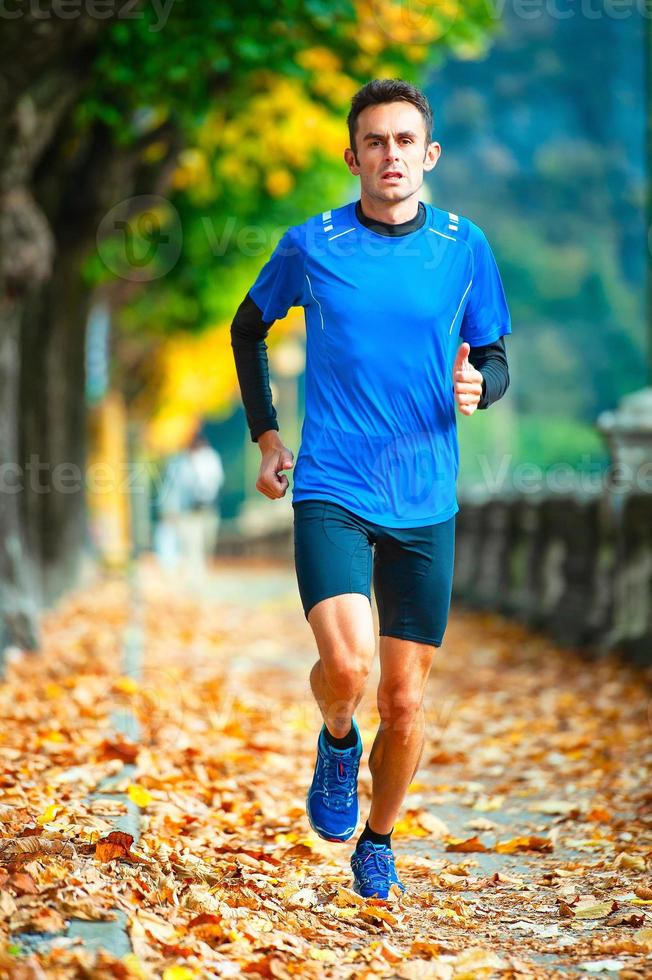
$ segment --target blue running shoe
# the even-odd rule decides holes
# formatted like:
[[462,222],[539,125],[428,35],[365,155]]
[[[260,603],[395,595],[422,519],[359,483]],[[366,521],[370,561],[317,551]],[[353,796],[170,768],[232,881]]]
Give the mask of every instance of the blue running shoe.
[[363,897],[372,897],[387,898],[392,884],[397,884],[402,891],[406,891],[406,887],[399,879],[395,870],[394,855],[391,848],[383,844],[375,844],[368,839],[357,846],[351,857],[351,865],[354,877],[353,890]]
[[306,798],[307,815],[312,829],[321,837],[332,842],[344,842],[354,834],[359,820],[359,808],[357,792],[357,783],[359,764],[363,748],[357,723],[352,718],[352,723],[357,739],[357,745],[349,749],[336,749],[326,741],[324,724],[319,736],[314,776]]

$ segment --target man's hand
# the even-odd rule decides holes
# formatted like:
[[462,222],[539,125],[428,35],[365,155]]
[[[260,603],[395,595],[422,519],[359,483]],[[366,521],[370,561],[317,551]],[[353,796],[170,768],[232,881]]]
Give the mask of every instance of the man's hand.
[[460,412],[465,415],[472,415],[477,407],[482,395],[483,376],[480,371],[474,368],[467,359],[470,351],[470,345],[464,341],[458,350],[453,368],[453,374],[455,397]]
[[270,430],[259,437],[258,441],[262,454],[261,464],[255,489],[271,499],[277,499],[284,496],[289,485],[287,477],[283,474],[279,477],[279,471],[291,468],[294,464],[293,454],[291,450],[284,446],[276,430]]

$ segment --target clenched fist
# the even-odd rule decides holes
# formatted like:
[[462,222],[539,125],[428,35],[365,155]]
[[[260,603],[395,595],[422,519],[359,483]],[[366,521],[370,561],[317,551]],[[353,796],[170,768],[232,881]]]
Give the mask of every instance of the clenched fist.
[[285,469],[290,469],[294,464],[293,452],[283,444],[275,430],[269,430],[258,438],[262,456],[256,488],[259,492],[271,499],[278,499],[284,496],[289,485],[288,479],[281,471]]
[[480,371],[474,368],[467,359],[470,351],[470,345],[464,341],[458,350],[453,367],[453,377],[455,397],[460,412],[467,416],[473,414],[477,407],[482,395],[483,376]]

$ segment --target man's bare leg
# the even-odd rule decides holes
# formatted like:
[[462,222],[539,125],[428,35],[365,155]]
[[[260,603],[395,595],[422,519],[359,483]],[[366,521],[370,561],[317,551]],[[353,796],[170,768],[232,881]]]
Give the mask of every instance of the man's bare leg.
[[327,728],[335,738],[345,737],[351,728],[351,718],[363,694],[375,651],[375,635],[371,607],[368,597],[359,593],[348,593],[327,598],[315,604],[309,612],[308,621],[315,635],[319,656],[310,673],[311,688]]
[[372,776],[372,800],[368,823],[371,829],[378,834],[389,834],[392,830],[409,786],[419,765],[425,742],[425,716],[423,708],[424,694],[435,650],[435,646],[387,636],[380,636],[380,657],[381,675],[377,695],[380,725],[369,756],[369,765]]

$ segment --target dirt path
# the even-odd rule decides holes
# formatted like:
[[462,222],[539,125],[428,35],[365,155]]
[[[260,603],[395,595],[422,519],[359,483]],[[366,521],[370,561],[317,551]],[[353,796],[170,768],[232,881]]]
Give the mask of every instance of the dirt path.
[[[359,899],[350,889],[349,845],[328,844],[311,832],[304,809],[321,718],[309,692],[308,671],[315,658],[312,635],[301,610],[292,568],[231,561],[193,592],[160,576],[148,560],[140,566],[136,596],[122,580],[99,583],[48,616],[44,655],[14,664],[1,693],[3,778],[0,808],[0,913],[8,938],[0,975],[17,976],[162,976],[167,980],[209,976],[318,977],[652,977],[652,718],[649,671],[636,671],[610,659],[591,664],[498,618],[455,611],[433,669],[427,702],[428,744],[393,837],[397,867],[410,892],[387,901]],[[72,920],[123,916],[133,953],[94,953],[68,928]],[[365,748],[360,781],[362,816],[367,814],[370,781],[366,762],[378,721],[375,705],[375,673],[358,716]],[[124,629],[136,615],[143,659],[124,674],[120,652]],[[137,743],[113,728],[120,710],[137,718]],[[140,813],[139,836],[114,830],[130,805]],[[44,943],[28,946],[25,930],[42,934]]]

